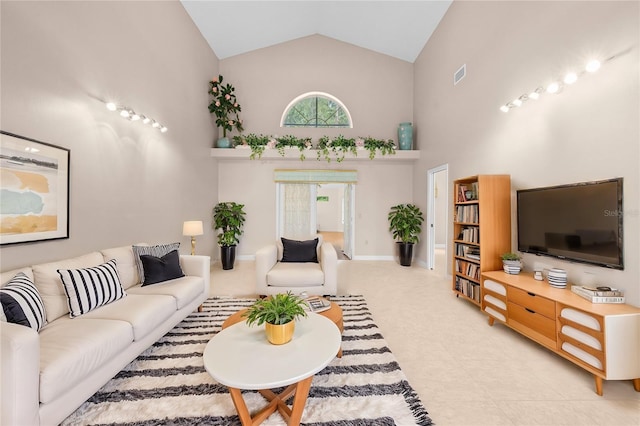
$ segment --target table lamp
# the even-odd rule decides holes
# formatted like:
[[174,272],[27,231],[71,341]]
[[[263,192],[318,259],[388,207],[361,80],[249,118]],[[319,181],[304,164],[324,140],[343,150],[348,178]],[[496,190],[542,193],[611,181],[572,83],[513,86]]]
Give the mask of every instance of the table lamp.
[[191,236],[191,255],[195,255],[195,236],[203,235],[203,221],[185,221],[183,224],[183,236]]

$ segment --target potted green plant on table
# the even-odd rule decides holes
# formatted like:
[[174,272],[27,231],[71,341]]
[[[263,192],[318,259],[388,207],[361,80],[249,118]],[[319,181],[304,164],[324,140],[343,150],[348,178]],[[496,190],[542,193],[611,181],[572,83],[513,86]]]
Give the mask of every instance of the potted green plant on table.
[[235,128],[239,132],[243,131],[242,121],[239,117],[239,112],[241,112],[241,108],[237,101],[234,86],[228,83],[223,85],[223,76],[219,75],[217,79],[215,78],[209,82],[209,94],[213,96],[209,108],[209,112],[216,115],[216,126],[222,128],[223,133],[223,137],[218,140],[216,146],[219,148],[228,148],[232,146],[227,136],[227,132],[231,131]]
[[506,273],[511,274],[519,274],[522,267],[521,256],[516,253],[510,252],[500,255],[503,263],[503,269]]
[[255,324],[259,326],[265,323],[265,330],[268,341],[273,344],[284,344],[290,341],[293,335],[295,328],[295,320],[300,317],[306,317],[307,315],[305,308],[306,304],[305,300],[298,296],[294,295],[290,292],[277,294],[266,298],[257,300],[247,311],[244,315],[247,319],[246,321],[249,326]]
[[423,214],[419,208],[412,204],[400,204],[392,207],[388,215],[389,225],[389,231],[393,233],[393,237],[397,240],[397,244],[399,248],[400,265],[404,266],[411,266],[413,251],[413,245],[419,242],[419,236],[421,232],[421,227],[424,220]]
[[218,243],[221,248],[221,261],[224,270],[233,269],[236,247],[243,232],[242,228],[245,221],[246,212],[243,209],[245,205],[232,202],[220,202],[213,208],[213,230],[219,230],[218,237]]

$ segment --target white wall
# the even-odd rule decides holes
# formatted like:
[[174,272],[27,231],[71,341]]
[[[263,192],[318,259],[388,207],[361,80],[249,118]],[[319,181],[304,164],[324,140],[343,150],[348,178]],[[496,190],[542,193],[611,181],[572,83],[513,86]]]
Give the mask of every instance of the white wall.
[[[225,79],[235,86],[245,126],[245,133],[309,136],[316,140],[323,135],[367,136],[396,140],[398,122],[411,121],[413,104],[413,67],[410,63],[329,38],[315,35],[229,58],[220,61],[220,69]],[[356,256],[388,257],[394,255],[395,245],[388,229],[387,215],[391,206],[412,201],[413,162],[369,161],[366,150],[362,155],[366,160],[342,163],[318,161],[312,156],[304,161],[245,160],[241,161],[219,160],[219,201],[234,201],[246,204],[247,218],[244,235],[238,247],[239,256],[252,256],[262,245],[271,243],[275,237],[275,185],[273,181],[273,169],[344,169],[357,170],[360,177],[356,188],[354,252]],[[354,123],[354,129],[279,128],[282,112],[292,99],[307,91],[324,91],[338,97],[350,110]]]
[[219,200],[224,201],[234,201],[244,204],[247,215],[244,232],[237,250],[239,256],[253,256],[259,248],[274,241],[276,237],[276,185],[274,181],[274,169],[335,169],[358,170],[358,181],[355,187],[355,224],[354,257],[389,257],[395,254],[395,245],[388,229],[387,215],[391,206],[411,201],[413,184],[411,164],[386,161],[372,162],[368,159],[339,164],[322,162],[314,160],[297,161],[255,160],[219,160]]
[[[427,169],[448,162],[450,180],[477,174],[509,173],[512,178],[512,247],[516,249],[515,193],[517,189],[602,179],[620,176],[624,178],[624,243],[625,271],[620,271],[571,263],[551,258],[524,257],[525,269],[531,269],[539,262],[568,270],[570,280],[579,284],[594,277],[600,283],[624,289],[629,303],[640,306],[640,174],[639,123],[640,111],[639,2],[583,2],[565,1],[561,2],[454,2],[415,64],[414,120],[416,124],[417,143],[422,155],[414,174],[414,196],[418,205],[426,205],[425,173]],[[586,76],[557,95],[546,95],[506,114],[497,110],[501,105],[562,75],[568,68],[582,66],[591,55],[616,58],[604,64],[598,73]],[[453,73],[466,62],[468,75],[455,87],[452,82]],[[426,242],[421,242],[418,252],[426,253]]]
[[448,195],[449,191],[447,177],[447,172],[441,171],[434,174],[435,186],[437,190],[434,194],[435,202],[434,206],[435,230],[435,243],[436,247],[442,247],[446,245],[450,236],[447,231],[450,229],[447,225],[449,221],[448,212],[448,203],[450,199]]
[[[83,254],[88,251],[145,241],[158,242],[181,241],[184,254],[190,251],[189,238],[182,236],[182,222],[186,220],[204,220],[206,234],[198,238],[198,254],[218,255],[213,232],[210,228],[210,212],[217,199],[217,167],[209,152],[216,133],[208,109],[208,80],[218,72],[218,61],[179,2],[3,2],[1,7],[1,129],[70,149],[70,239],[6,246],[1,248],[2,270]],[[158,120],[169,128],[164,134],[138,123],[128,122],[105,108],[105,100],[116,100]]]

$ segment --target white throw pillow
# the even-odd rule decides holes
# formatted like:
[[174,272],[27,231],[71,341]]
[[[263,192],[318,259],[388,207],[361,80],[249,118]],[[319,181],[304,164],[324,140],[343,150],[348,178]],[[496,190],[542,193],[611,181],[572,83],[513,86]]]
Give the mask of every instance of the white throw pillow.
[[4,319],[9,322],[30,327],[38,332],[46,323],[46,319],[44,303],[31,279],[25,274],[21,272],[17,274],[4,286],[0,290],[0,298]]
[[60,269],[58,271],[68,298],[69,309],[71,318],[77,317],[99,307],[115,301],[127,295],[121,284],[116,265],[116,259],[110,261],[98,266],[90,268],[64,270]]

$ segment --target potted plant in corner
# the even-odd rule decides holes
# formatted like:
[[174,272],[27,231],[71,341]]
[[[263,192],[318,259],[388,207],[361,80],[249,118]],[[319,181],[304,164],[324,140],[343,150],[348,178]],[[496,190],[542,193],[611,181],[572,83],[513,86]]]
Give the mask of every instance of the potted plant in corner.
[[501,255],[501,257],[503,264],[503,269],[505,273],[512,274],[519,274],[522,267],[521,256],[516,253],[509,252]]
[[298,317],[307,316],[305,308],[306,304],[305,300],[298,296],[294,295],[289,291],[285,294],[281,293],[262,299],[256,301],[247,311],[243,316],[247,317],[246,321],[249,326],[255,324],[259,326],[265,323],[265,330],[268,341],[273,344],[278,345],[288,343],[292,338],[295,328],[295,321]]
[[389,231],[393,233],[394,239],[398,240],[396,244],[398,245],[400,262],[401,266],[411,266],[413,251],[413,245],[419,241],[419,236],[424,218],[420,209],[416,206],[412,204],[400,204],[392,207],[388,215],[389,225]]
[[213,230],[219,230],[218,237],[218,243],[221,248],[221,261],[224,270],[233,269],[236,247],[243,232],[242,228],[245,221],[246,212],[243,209],[245,205],[232,202],[220,202],[213,208]]
[[227,131],[231,131],[235,128],[239,132],[243,132],[242,120],[240,120],[239,115],[241,108],[237,101],[234,93],[235,89],[233,85],[227,84],[223,85],[223,76],[219,75],[217,79],[215,78],[209,82],[209,94],[213,97],[209,106],[209,112],[216,115],[216,126],[222,128],[223,133],[223,137],[218,139],[215,147],[222,148],[231,148],[231,143],[227,136]]

